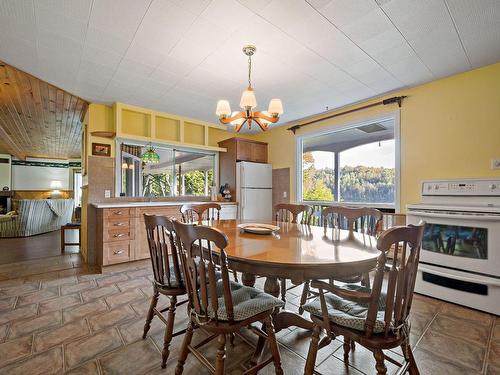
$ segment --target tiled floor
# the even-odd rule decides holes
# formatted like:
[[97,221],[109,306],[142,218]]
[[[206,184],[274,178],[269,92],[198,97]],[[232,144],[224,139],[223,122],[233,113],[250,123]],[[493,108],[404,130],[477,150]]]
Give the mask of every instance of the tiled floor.
[[[114,269],[112,273],[98,274],[83,268],[77,254],[67,255],[4,265],[0,265],[0,374],[168,374],[173,373],[182,336],[174,339],[167,369],[163,370],[159,367],[164,328],[157,318],[154,322],[147,340],[140,339],[151,292],[150,272],[148,261]],[[413,306],[411,340],[421,374],[500,374],[500,318],[417,295]],[[321,350],[318,355],[317,370],[323,374],[374,374],[374,361],[371,353],[359,346],[351,355],[349,366],[344,365],[341,341],[335,340],[330,346]],[[278,333],[285,374],[302,374],[309,343],[310,333],[299,329],[287,329]],[[228,364],[231,374],[241,374],[243,364],[252,352],[253,335],[242,331],[242,337],[237,337],[235,347],[228,350]],[[184,374],[206,374],[193,358],[189,356]],[[186,324],[185,305],[178,311],[176,329],[184,328]],[[296,308],[300,289],[291,290],[288,308]],[[214,346],[208,346],[205,351],[209,357],[215,358]],[[259,374],[273,374],[273,365],[262,370]],[[395,373],[396,367],[387,363],[389,373]],[[195,337],[205,337],[200,330]],[[401,358],[397,351],[391,355]]]

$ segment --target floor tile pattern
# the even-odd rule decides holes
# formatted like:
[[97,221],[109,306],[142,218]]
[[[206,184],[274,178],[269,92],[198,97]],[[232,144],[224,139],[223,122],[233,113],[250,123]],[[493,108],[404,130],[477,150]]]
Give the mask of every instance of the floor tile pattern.
[[[35,260],[0,265],[0,374],[163,374],[173,374],[182,336],[174,338],[171,347],[171,354],[165,370],[160,368],[164,324],[154,318],[147,340],[140,339],[151,294],[151,271],[147,261],[116,267],[102,274],[86,269],[77,253]],[[412,326],[411,341],[421,374],[500,374],[500,318],[470,309],[422,296],[416,294],[412,311]],[[373,354],[358,345],[350,357],[349,365],[344,364],[341,337],[319,352],[316,370],[322,374],[375,374]],[[297,328],[283,330],[277,334],[285,375],[302,374],[309,345],[310,333]],[[230,374],[241,374],[255,344],[255,337],[244,329],[236,339],[236,346],[228,348],[227,365]],[[184,374],[205,374],[206,372],[193,357],[188,357]],[[297,309],[301,289],[297,288],[290,291],[287,304],[289,309]],[[187,321],[184,304],[178,311],[175,330],[185,328]],[[215,359],[216,351],[212,344],[203,349],[208,358]],[[258,374],[274,374],[273,366],[268,366]],[[387,352],[397,360],[402,360],[400,351]],[[395,373],[397,368],[386,361],[389,375]],[[195,340],[207,337],[203,331],[197,330]],[[161,296],[160,303],[164,307],[168,301]],[[262,287],[263,279],[258,279],[258,286]]]

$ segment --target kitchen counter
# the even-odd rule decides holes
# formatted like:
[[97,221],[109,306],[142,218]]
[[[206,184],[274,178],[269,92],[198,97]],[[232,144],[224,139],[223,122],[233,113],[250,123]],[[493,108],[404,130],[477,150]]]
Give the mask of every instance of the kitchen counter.
[[91,204],[96,208],[121,208],[146,207],[169,206],[181,206],[185,204],[196,204],[217,203],[221,205],[237,205],[237,202],[233,202],[223,201],[219,202],[197,201],[156,201],[158,202],[153,201],[149,202],[121,202],[101,203],[97,203]]
[[[211,202],[189,201],[169,201],[133,202],[125,200],[121,202],[93,203],[90,215],[92,223],[89,227],[93,235],[93,240],[89,241],[95,254],[96,263],[101,269],[116,264],[150,258],[144,215],[159,215],[182,220],[180,209],[181,205],[197,203],[202,204]],[[235,220],[238,215],[236,202],[215,202],[221,204],[220,220]]]

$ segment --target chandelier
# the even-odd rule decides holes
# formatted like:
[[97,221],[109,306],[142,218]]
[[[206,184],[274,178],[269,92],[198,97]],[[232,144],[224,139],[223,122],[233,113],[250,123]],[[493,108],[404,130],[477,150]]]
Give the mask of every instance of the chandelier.
[[146,152],[142,154],[140,158],[144,164],[158,164],[160,161],[160,157],[152,145],[151,141],[147,147]]
[[283,107],[280,99],[271,99],[267,111],[252,111],[257,105],[255,94],[251,84],[251,59],[256,51],[256,47],[252,45],[247,45],[242,48],[244,54],[248,57],[248,87],[242,94],[240,102],[240,107],[244,110],[239,112],[231,112],[230,104],[228,100],[219,100],[217,104],[216,113],[221,123],[235,125],[235,131],[238,133],[246,122],[248,126],[250,130],[254,121],[262,131],[267,131],[269,123],[275,123],[279,121],[279,117],[283,112]]

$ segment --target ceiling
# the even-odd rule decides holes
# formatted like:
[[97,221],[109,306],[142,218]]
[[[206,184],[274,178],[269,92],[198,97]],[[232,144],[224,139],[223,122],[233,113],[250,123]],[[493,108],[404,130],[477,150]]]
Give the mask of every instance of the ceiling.
[[252,43],[258,47],[253,60],[253,80],[260,109],[266,109],[269,98],[278,97],[283,100],[285,112],[282,123],[338,107],[396,89],[415,85],[500,61],[500,1],[496,0],[241,0],[58,0],[14,1],[0,0],[0,59],[89,101],[108,103],[119,101],[215,122],[215,106],[218,99],[229,99],[235,110],[246,83],[247,61],[241,50],[243,44]]
[[329,133],[318,136],[308,137],[303,140],[303,151],[306,152],[316,151],[337,152],[341,152],[347,149],[370,143],[383,141],[390,139],[394,139],[394,120],[387,120],[375,123],[377,126],[377,131],[367,132],[360,129],[361,127],[366,129],[366,125],[342,130],[336,130]]
[[78,97],[12,67],[0,61],[0,152],[8,153],[22,159],[28,156],[68,159],[81,157],[81,144],[82,122],[88,103]]

